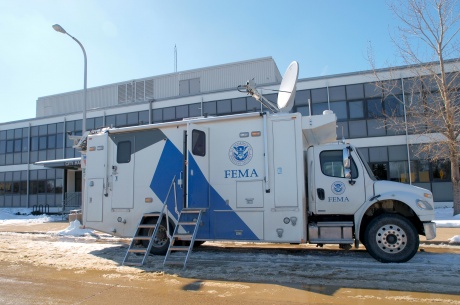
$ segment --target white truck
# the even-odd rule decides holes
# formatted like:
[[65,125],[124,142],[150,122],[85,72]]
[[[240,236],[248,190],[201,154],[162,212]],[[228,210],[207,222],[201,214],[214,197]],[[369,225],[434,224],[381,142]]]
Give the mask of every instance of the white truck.
[[[425,235],[427,240],[435,238],[433,193],[425,189],[405,184],[377,180],[357,148],[336,139],[336,116],[329,110],[322,115],[303,116],[299,113],[250,113],[216,117],[199,117],[164,123],[122,128],[107,128],[91,132],[80,143],[84,160],[85,179],[83,213],[83,223],[87,227],[122,237],[134,237],[133,244],[139,244],[154,254],[166,254],[171,240],[180,241],[179,235],[189,235],[189,243],[220,240],[283,243],[337,244],[344,248],[363,243],[370,255],[382,262],[404,262],[410,260],[418,250],[420,235]],[[264,100],[249,82],[244,88],[258,100]],[[200,212],[187,222],[180,221],[180,214]],[[283,104],[292,104],[295,82],[292,89]],[[145,236],[149,236],[151,243],[147,242]]]

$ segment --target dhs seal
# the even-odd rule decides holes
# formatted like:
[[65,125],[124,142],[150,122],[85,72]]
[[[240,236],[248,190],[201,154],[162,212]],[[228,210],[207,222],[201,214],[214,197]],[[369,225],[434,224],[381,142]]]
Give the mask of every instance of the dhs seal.
[[236,141],[230,148],[228,153],[230,161],[234,164],[238,166],[242,166],[248,164],[251,160],[253,155],[253,151],[252,147],[248,142],[244,141]]
[[346,188],[344,183],[340,182],[341,181],[337,181],[332,183],[331,188],[332,192],[337,195],[342,195],[345,191]]

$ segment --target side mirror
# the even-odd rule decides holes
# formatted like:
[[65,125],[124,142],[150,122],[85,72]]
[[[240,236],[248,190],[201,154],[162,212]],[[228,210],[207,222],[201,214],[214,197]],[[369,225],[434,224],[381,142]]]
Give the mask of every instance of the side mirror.
[[351,149],[349,146],[343,149],[343,158],[344,176],[345,178],[350,179],[350,184],[353,185],[354,183],[353,179],[352,181],[351,161]]

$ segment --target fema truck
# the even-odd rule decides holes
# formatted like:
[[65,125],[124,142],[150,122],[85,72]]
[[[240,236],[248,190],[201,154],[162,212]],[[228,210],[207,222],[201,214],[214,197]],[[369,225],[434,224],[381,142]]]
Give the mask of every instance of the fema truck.
[[299,113],[289,113],[293,103],[299,64],[293,62],[289,67],[279,89],[277,104],[268,101],[258,92],[252,80],[239,88],[261,102],[270,111],[214,117],[197,117],[179,121],[122,128],[105,128],[87,133],[78,143],[83,155],[84,187],[83,222],[86,227],[119,236],[133,238],[123,263],[130,264],[129,254],[144,253],[142,265],[148,253],[165,255],[165,263],[173,251],[186,253],[184,267],[193,245],[207,241],[234,241],[284,243],[336,244],[343,248],[364,245],[371,256],[382,262],[406,262],[414,256],[419,247],[419,235],[425,235],[427,240],[435,238],[434,209],[433,197],[431,191],[410,185],[387,181],[378,181],[356,147],[336,139],[336,116],[329,110],[320,115],[303,116]]

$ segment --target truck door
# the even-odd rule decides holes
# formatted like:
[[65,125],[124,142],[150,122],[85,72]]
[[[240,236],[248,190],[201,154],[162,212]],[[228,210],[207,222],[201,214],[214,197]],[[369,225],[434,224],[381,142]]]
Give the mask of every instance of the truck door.
[[112,176],[113,193],[112,194],[112,208],[133,208],[134,170],[135,156],[134,152],[135,138],[134,136],[119,135],[111,137],[114,142],[112,169],[110,169]]
[[[315,169],[315,188],[314,193],[316,200],[316,213],[321,214],[336,214],[349,215],[354,214],[357,210],[364,202],[366,197],[365,188],[365,181],[362,167],[358,167],[359,163],[355,163],[352,158],[351,168],[352,179],[346,178],[343,163],[343,151],[339,148],[332,150],[322,150],[318,147],[314,147]],[[353,153],[354,159],[359,160],[357,156]]]
[[187,128],[187,159],[186,166],[187,172],[186,176],[187,192],[187,207],[192,208],[209,208],[209,194],[210,190],[209,179],[209,153],[210,149],[209,136],[209,128],[198,126],[194,124],[189,124]]

